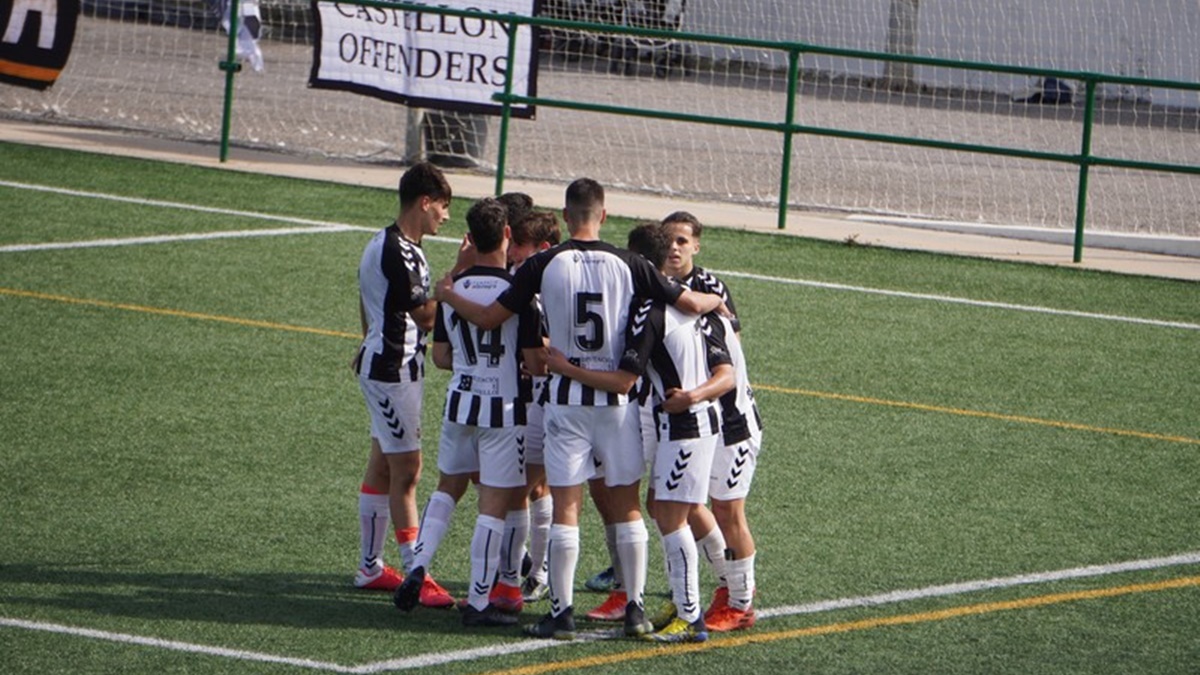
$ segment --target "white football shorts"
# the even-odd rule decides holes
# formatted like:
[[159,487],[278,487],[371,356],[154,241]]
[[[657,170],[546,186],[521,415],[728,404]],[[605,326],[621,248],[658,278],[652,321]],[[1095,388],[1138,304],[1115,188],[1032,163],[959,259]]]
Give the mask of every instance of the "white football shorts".
[[605,485],[620,486],[630,485],[640,480],[645,472],[637,405],[631,404],[608,406],[575,406],[550,403],[546,406],[544,450],[548,485],[556,487],[580,485],[594,476],[593,458],[603,465]]
[[721,436],[714,434],[693,439],[677,440],[659,439],[652,477],[656,500],[697,504],[707,503],[713,462]]
[[478,472],[480,484],[494,488],[516,488],[525,486],[524,449],[525,426],[517,426],[494,428],[465,425],[449,421],[443,421],[437,459],[438,471],[451,475],[460,475]]
[[419,451],[421,446],[421,422],[424,381],[393,382],[383,382],[360,376],[359,381],[371,420],[371,437],[377,440],[384,454],[389,454]]
[[757,456],[761,445],[761,437],[753,437],[733,446],[721,445],[717,451],[713,463],[709,491],[709,495],[713,500],[728,501],[745,499],[749,492],[755,472]]

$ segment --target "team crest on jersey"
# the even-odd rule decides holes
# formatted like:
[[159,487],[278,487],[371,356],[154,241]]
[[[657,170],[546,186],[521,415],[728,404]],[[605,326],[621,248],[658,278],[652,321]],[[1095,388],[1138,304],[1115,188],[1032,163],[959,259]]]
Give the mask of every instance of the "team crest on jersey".
[[636,361],[638,355],[636,350],[632,348],[625,350],[622,359],[624,361]]
[[469,392],[472,390],[473,382],[473,378],[471,375],[461,374],[459,381],[458,388],[460,391]]

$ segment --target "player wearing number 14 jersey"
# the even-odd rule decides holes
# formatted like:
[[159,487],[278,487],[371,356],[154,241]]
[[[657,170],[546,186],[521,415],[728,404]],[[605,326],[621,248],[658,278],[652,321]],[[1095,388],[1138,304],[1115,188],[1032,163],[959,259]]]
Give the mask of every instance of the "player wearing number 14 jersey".
[[[490,330],[474,326],[448,306],[439,306],[434,330],[433,359],[437,367],[454,371],[448,385],[438,456],[439,484],[424,511],[417,540],[413,568],[395,593],[395,605],[407,612],[416,606],[432,559],[446,531],[454,509],[476,472],[479,478],[479,513],[471,546],[471,584],[462,617],[467,626],[513,624],[516,620],[488,602],[493,582],[502,565],[511,578],[519,576],[521,550],[503,545],[506,513],[524,504],[525,482],[523,440],[527,409],[520,392],[520,358],[522,350],[529,350],[525,358],[536,360],[542,347],[540,317],[532,302],[517,315]],[[476,251],[476,264],[453,279],[459,293],[478,302],[489,302],[510,286],[511,278],[504,268],[509,234],[504,205],[491,198],[479,200],[467,214],[470,240]],[[511,549],[507,560],[501,560],[502,548]],[[525,532],[519,533],[519,542],[524,543]]]
[[[437,297],[484,330],[495,326],[529,304],[540,291],[551,345],[578,365],[591,370],[616,370],[624,349],[623,331],[634,295],[663,301],[690,312],[706,313],[720,306],[720,298],[691,291],[666,278],[645,259],[599,240],[600,228],[605,219],[603,187],[587,178],[574,181],[566,190],[564,214],[571,240],[529,258],[515,275],[514,286],[486,307],[468,300],[445,279],[437,285]],[[590,477],[594,460],[603,463],[617,535],[617,546],[627,585],[626,633],[639,634],[649,629],[642,606],[649,536],[641,516],[639,489],[643,463],[638,412],[626,394],[609,394],[557,375],[546,384],[549,393],[545,423],[545,463],[554,503],[548,558],[551,612],[525,631],[535,637],[569,638],[574,636],[573,587],[579,552],[579,515],[585,481]]]

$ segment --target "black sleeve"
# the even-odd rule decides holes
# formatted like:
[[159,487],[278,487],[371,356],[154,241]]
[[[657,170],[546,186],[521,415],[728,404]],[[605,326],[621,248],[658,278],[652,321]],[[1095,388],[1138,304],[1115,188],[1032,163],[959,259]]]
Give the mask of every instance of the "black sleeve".
[[450,342],[448,332],[445,326],[445,320],[444,313],[446,305],[442,303],[437,303],[436,312],[433,341],[445,343]]
[[701,269],[698,273],[693,275],[689,285],[692,289],[701,292],[719,295],[733,316],[730,320],[735,332],[740,332],[741,328],[740,320],[730,291],[727,285],[710,272]]
[[623,371],[643,376],[648,365],[655,345],[660,341],[663,323],[663,305],[656,303],[652,300],[635,298],[630,307],[628,322],[625,331],[625,350],[621,357],[618,368]]
[[711,313],[702,317],[703,324],[702,331],[704,338],[707,364],[710,372],[719,365],[732,365],[731,354],[726,342],[724,324],[716,314]]
[[638,296],[660,301],[666,304],[674,305],[684,290],[683,286],[664,275],[642,256],[631,253],[627,259],[633,277],[634,293]]
[[539,292],[543,272],[546,264],[550,258],[545,251],[529,258],[515,273],[512,286],[504,291],[497,299],[500,304],[514,314],[520,314],[524,308],[532,303],[535,295]]
[[541,314],[535,302],[530,301],[519,315],[518,342],[519,348],[524,349],[543,347]]

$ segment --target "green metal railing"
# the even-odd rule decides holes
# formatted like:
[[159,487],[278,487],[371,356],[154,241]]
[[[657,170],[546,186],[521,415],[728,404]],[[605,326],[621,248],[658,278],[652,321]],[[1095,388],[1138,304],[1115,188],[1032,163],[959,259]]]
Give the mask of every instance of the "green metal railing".
[[[1095,166],[1159,172],[1200,175],[1200,166],[1133,160],[1093,155],[1091,148],[1098,85],[1102,83],[1200,92],[1200,83],[1130,77],[1091,72],[1025,67],[826,47],[804,43],[770,41],[534,17],[371,0],[354,0],[351,4],[433,14],[505,21],[509,26],[508,60],[515,63],[517,27],[525,25],[589,33],[671,40],[786,53],[788,62],[785,118],[778,122],[710,116],[646,108],[619,106],[514,94],[511,76],[506,79],[504,90],[492,96],[502,106],[496,174],[495,193],[502,194],[506,167],[509,124],[513,105],[532,105],[594,113],[638,117],[775,132],[782,136],[780,183],[777,228],[785,229],[789,202],[793,137],[800,134],[1064,163],[1078,166],[1078,177],[1073,260],[1077,263],[1082,260],[1089,172]],[[1084,82],[1085,97],[1079,154],[1071,154],[883,134],[797,124],[795,118],[800,80],[800,65],[803,55],[817,55],[886,62],[892,62]],[[222,160],[228,140],[227,130],[222,140]],[[230,54],[235,37],[231,29]]]

